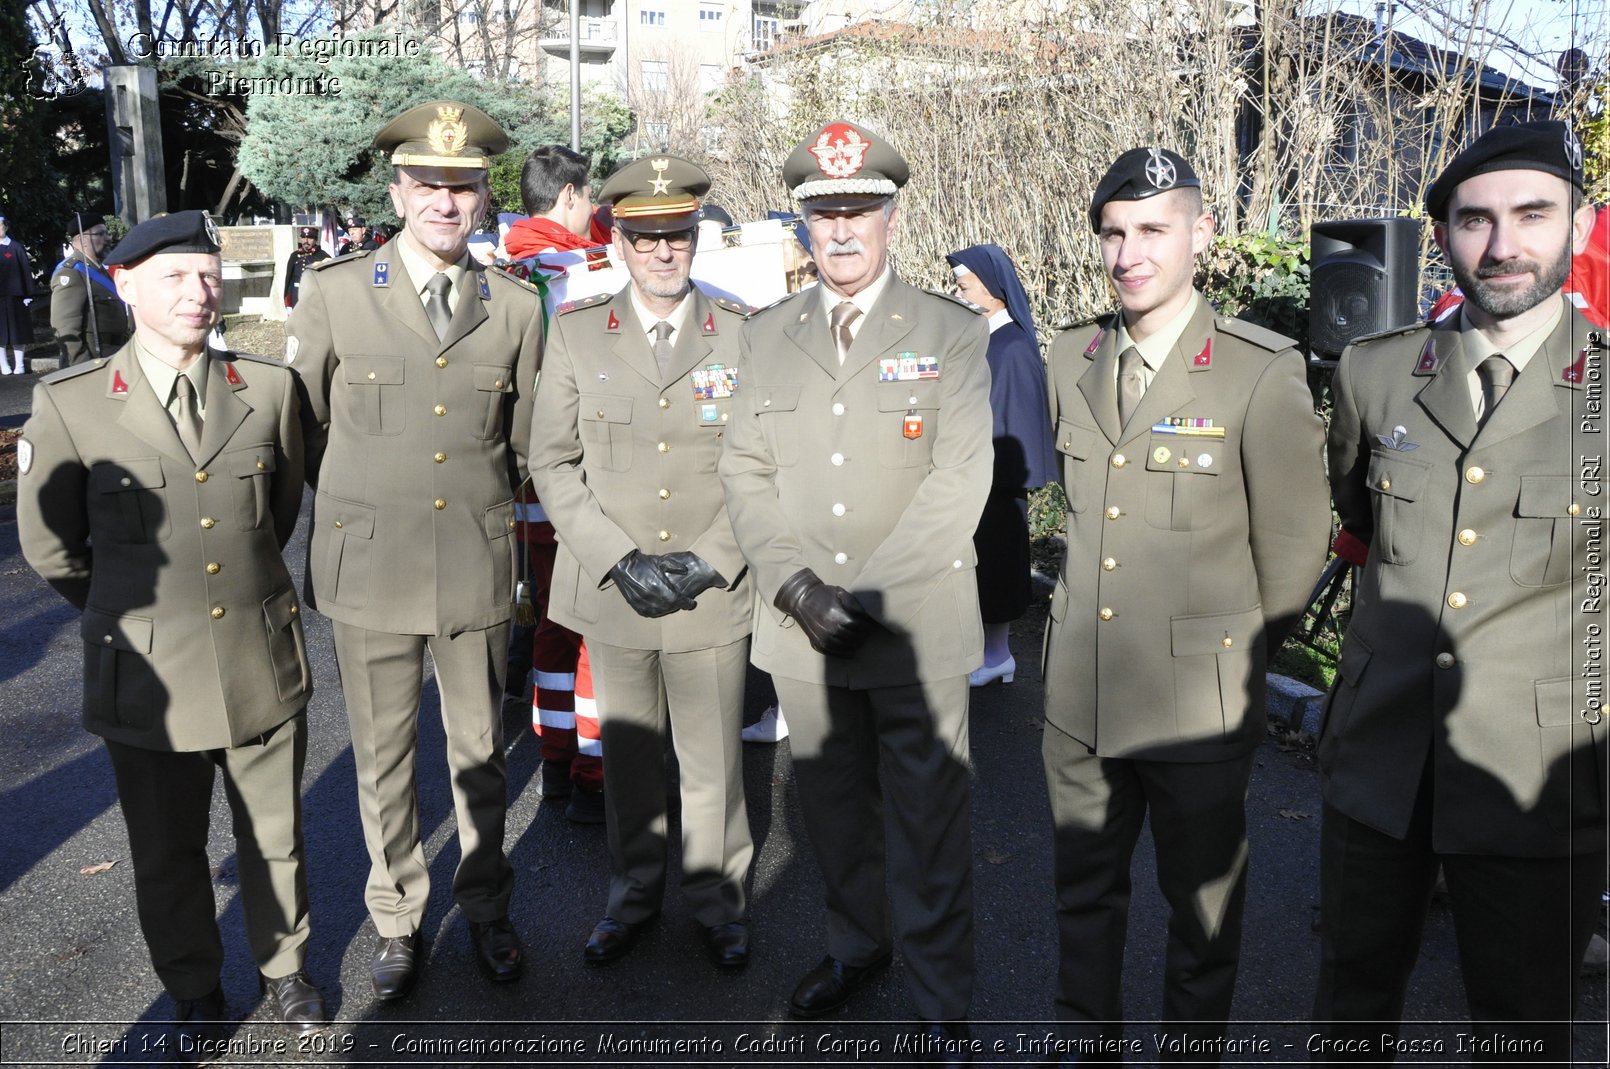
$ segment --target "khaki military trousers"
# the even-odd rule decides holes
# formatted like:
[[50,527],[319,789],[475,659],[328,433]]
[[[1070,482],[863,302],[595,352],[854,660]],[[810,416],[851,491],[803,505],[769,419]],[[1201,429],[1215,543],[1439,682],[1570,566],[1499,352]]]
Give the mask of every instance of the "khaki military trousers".
[[218,988],[224,957],[207,848],[215,772],[222,770],[236,844],[235,858],[250,950],[261,973],[275,979],[301,970],[310,933],[301,825],[301,782],[307,744],[305,716],[298,715],[257,739],[237,747],[208,751],[179,752],[148,750],[105,739],[129,836],[138,916],[153,965],[165,989],[176,1000],[197,999]]
[[423,922],[431,882],[420,835],[416,785],[417,721],[423,682],[424,653],[429,649],[438,688],[462,856],[452,881],[455,898],[468,921],[491,921],[507,915],[514,874],[503,852],[507,787],[501,718],[509,624],[447,636],[396,635],[333,622],[334,640],[352,736],[361,815],[371,868],[364,897],[380,936],[397,938],[418,932]]
[[743,918],[746,909],[744,884],[753,852],[745,805],[740,731],[749,639],[704,650],[673,652],[616,647],[586,635],[603,748],[611,881],[607,915],[626,923],[639,923],[661,910],[667,871],[667,796],[664,741],[669,731],[679,767],[682,841],[682,891],[697,922],[710,927]]
[[903,956],[915,1016],[928,1021],[962,1020],[968,1016],[974,985],[973,899],[970,809],[967,676],[894,687],[854,690],[773,677],[789,725],[792,757],[805,822],[825,884],[829,955],[854,966],[866,966],[887,955],[891,948],[891,922]]

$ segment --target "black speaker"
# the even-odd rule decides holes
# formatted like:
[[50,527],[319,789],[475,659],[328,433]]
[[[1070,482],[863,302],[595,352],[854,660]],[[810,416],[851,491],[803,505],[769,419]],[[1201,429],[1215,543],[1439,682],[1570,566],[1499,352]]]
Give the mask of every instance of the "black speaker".
[[1418,317],[1418,279],[1419,221],[1414,219],[1382,218],[1346,220],[1314,224],[1311,230],[1309,329],[1310,344],[1316,355],[1338,357],[1349,342],[1358,337],[1412,324]]

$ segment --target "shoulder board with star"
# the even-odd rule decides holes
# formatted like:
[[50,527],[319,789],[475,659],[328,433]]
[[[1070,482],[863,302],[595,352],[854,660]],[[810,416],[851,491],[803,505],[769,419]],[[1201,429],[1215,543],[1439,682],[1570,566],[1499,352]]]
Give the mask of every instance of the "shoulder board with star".
[[608,303],[615,294],[605,293],[564,303],[557,308],[556,314],[565,315],[575,311]]
[[779,307],[791,300],[801,296],[810,290],[801,290],[786,294],[767,305],[756,308],[749,315],[757,315]]
[[360,260],[369,256],[376,250],[370,249],[360,249],[338,256],[334,256],[318,262],[307,265],[303,270],[322,271],[337,265],[353,261]]
[[721,296],[708,295],[711,303],[718,307],[746,318],[753,314],[755,310],[752,306]]
[[103,357],[57,370],[46,375],[39,380],[41,384],[50,385],[69,380],[102,369],[109,361],[110,357]]
[[972,305],[954,294],[934,289],[923,288],[923,292],[930,295],[944,299],[965,309],[970,313],[977,314],[977,309]]
[[1215,326],[1220,333],[1227,334],[1271,352],[1276,352],[1295,348],[1297,344],[1295,340],[1263,327],[1236,318],[1225,316],[1215,316]]
[[1428,328],[1432,325],[1421,321],[1404,326],[1400,326],[1354,338],[1349,344],[1356,345],[1375,342],[1381,340],[1408,334]]
[[224,359],[262,364],[282,368],[287,366],[282,358],[244,352],[232,351]]

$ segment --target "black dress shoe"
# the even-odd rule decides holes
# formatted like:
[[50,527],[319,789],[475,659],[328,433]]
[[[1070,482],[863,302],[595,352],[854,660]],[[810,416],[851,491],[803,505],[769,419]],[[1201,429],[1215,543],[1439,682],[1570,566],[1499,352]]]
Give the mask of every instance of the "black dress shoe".
[[800,981],[791,998],[789,1006],[790,1014],[796,1018],[811,1019],[820,1017],[844,1005],[855,990],[889,963],[890,955],[886,954],[865,966],[850,965],[828,955]]
[[595,927],[584,948],[584,961],[590,965],[602,965],[621,959],[631,950],[649,922],[626,923],[605,916]]
[[417,961],[419,949],[419,934],[415,933],[405,937],[381,937],[377,942],[372,961],[371,974],[375,997],[383,1001],[397,1000],[407,995],[417,979]]
[[484,922],[471,921],[469,926],[470,934],[480,967],[494,982],[509,982],[519,978],[523,969],[523,956],[519,938],[510,921],[506,917]]
[[224,1022],[227,1012],[221,988],[216,988],[211,992],[197,999],[174,1000],[176,1006],[172,1035],[175,1046],[174,1054],[178,1060],[191,1062],[209,1060],[219,1055],[225,1035]]
[[744,968],[749,963],[750,951],[749,932],[745,921],[737,920],[705,928],[704,937],[708,955],[713,964],[723,969],[736,970]]
[[330,1022],[322,994],[303,970],[290,975],[275,979],[260,975],[260,987],[270,1000],[280,1021],[292,1031],[306,1033],[325,1028]]

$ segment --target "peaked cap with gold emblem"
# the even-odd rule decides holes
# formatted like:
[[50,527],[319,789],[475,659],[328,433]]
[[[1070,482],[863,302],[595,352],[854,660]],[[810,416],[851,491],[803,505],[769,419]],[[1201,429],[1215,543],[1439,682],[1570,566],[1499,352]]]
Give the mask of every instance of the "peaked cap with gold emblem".
[[815,208],[856,207],[892,196],[909,180],[909,165],[897,150],[880,136],[848,121],[833,121],[811,134],[793,149],[783,166],[783,179],[793,198]]
[[506,133],[491,117],[476,107],[458,101],[438,100],[412,108],[391,120],[374,138],[373,147],[391,152],[390,163],[405,169],[415,180],[434,185],[455,185],[472,183],[484,177],[494,157],[506,151],[509,143]]
[[700,199],[711,187],[711,179],[703,169],[687,160],[664,153],[645,157],[623,167],[608,179],[599,195],[600,203],[612,205],[614,223],[624,231],[651,234],[673,233],[693,228],[697,224]]

